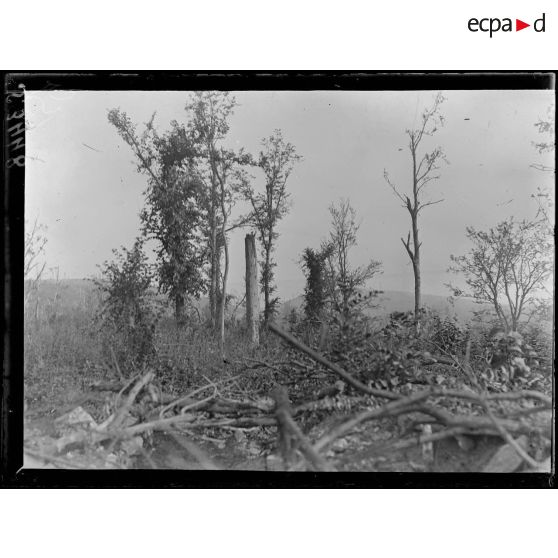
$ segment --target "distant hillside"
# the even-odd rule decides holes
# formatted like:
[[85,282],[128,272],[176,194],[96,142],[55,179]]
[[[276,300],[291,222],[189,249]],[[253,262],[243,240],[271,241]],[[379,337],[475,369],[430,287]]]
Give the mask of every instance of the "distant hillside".
[[[93,282],[87,279],[63,279],[57,282],[53,280],[42,280],[39,285],[39,298],[42,303],[53,302],[56,297],[58,310],[63,312],[82,307],[92,299],[97,297],[96,288]],[[476,304],[472,298],[457,298],[451,305],[446,296],[423,294],[423,306],[432,309],[442,316],[456,316],[459,321],[466,323],[472,319],[475,311],[488,306]],[[414,293],[399,291],[385,291],[374,300],[377,307],[366,310],[369,315],[377,317],[387,316],[393,312],[404,312],[414,310]],[[280,309],[280,318],[285,319],[293,308],[298,312],[303,313],[303,296],[301,295],[281,303]],[[208,304],[207,297],[203,297],[194,304],[202,311]],[[36,299],[34,292],[29,302],[33,306]],[[237,310],[237,316],[241,315],[244,311],[242,307]],[[238,302],[239,298],[233,303],[233,307]],[[166,298],[162,295],[158,295],[162,299]]]
[[[57,282],[53,280],[41,280],[39,288],[39,294],[42,299],[52,300],[58,292],[58,298],[62,306],[69,308],[78,306],[95,291],[95,286],[92,281],[85,279],[63,279]],[[450,316],[454,314],[462,321],[467,321],[472,318],[474,310],[478,310],[479,306],[471,299],[456,299],[452,308],[445,296],[423,294],[423,305],[441,314]],[[387,315],[395,311],[402,312],[413,310],[414,304],[414,293],[399,291],[386,291],[379,295],[376,302],[380,307],[370,309],[369,314],[375,316]],[[302,311],[303,301],[303,296],[301,295],[282,303],[280,311],[282,317],[286,317],[294,307],[298,311]],[[203,297],[196,305],[201,309],[207,305],[207,299]]]
[[[422,297],[424,307],[435,311],[442,316],[455,316],[464,323],[469,321],[473,318],[474,312],[479,310],[482,307],[469,298],[461,298],[454,301],[453,305],[449,303],[448,298],[444,296],[423,294]],[[414,294],[409,292],[399,291],[385,291],[376,298],[377,307],[367,310],[368,315],[380,317],[389,315],[393,312],[401,312],[412,311],[414,307]],[[284,319],[291,312],[293,308],[298,312],[302,312],[303,308],[303,296],[301,295],[283,303],[281,310],[281,314]]]

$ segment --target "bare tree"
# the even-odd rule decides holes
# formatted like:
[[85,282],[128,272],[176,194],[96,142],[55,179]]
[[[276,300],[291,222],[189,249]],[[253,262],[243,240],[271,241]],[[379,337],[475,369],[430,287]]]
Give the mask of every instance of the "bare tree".
[[443,199],[433,201],[425,200],[423,196],[425,188],[429,182],[440,178],[438,171],[442,161],[447,163],[442,148],[438,147],[420,156],[421,143],[425,136],[432,136],[444,123],[444,118],[440,113],[440,106],[445,100],[442,94],[438,92],[431,107],[424,110],[422,114],[422,122],[419,128],[405,130],[410,140],[408,145],[412,161],[412,179],[410,196],[401,192],[390,178],[388,172],[384,169],[384,178],[395,194],[403,202],[403,206],[408,212],[411,219],[411,231],[408,232],[407,239],[400,238],[412,263],[414,277],[415,313],[415,319],[418,327],[421,305],[421,276],[420,263],[422,243],[419,239],[419,214],[426,207],[440,203]]
[[365,286],[368,281],[381,271],[381,262],[371,260],[367,265],[354,267],[350,263],[350,252],[357,244],[357,234],[360,226],[356,223],[356,212],[347,199],[342,199],[336,204],[332,204],[329,209],[331,217],[331,228],[329,238],[322,248],[322,253],[326,255],[328,266],[328,274],[329,294],[335,305],[339,309],[342,316],[347,319],[351,311],[351,301],[358,291]]
[[[552,103],[547,109],[547,113],[545,117],[540,119],[534,124],[540,134],[548,136],[540,141],[533,144],[539,154],[552,153],[555,149],[555,107]],[[548,165],[545,160],[543,163],[539,162],[531,164],[532,167],[545,172],[552,172],[555,170],[553,165]]]
[[[547,158],[542,162],[532,163],[531,167],[546,173],[555,173],[555,166],[547,164],[551,155],[555,150],[555,107],[552,103],[547,109],[547,113],[544,119],[540,118],[535,124],[540,134],[543,134],[543,139],[538,142],[534,142],[534,146],[539,154],[547,154]],[[554,229],[554,222],[553,215],[554,203],[553,186],[549,187],[537,187],[537,192],[530,196],[537,204],[537,218],[544,220],[548,227],[548,233],[553,235]]]
[[505,331],[516,331],[521,322],[521,318],[526,315],[528,320],[536,312],[541,293],[545,290],[545,283],[552,274],[552,240],[548,235],[544,222],[540,220],[517,222],[511,218],[486,231],[477,231],[471,227],[467,228],[467,236],[474,244],[468,254],[461,256],[450,256],[453,263],[449,271],[463,274],[470,292],[464,292],[453,287],[454,295],[472,296],[478,303],[490,303]]
[[38,218],[36,218],[32,225],[26,224],[24,251],[24,273],[25,289],[24,306],[27,306],[32,292],[37,291],[39,282],[45,269],[46,263],[44,259],[45,246],[47,242],[45,235],[46,227],[38,223]]

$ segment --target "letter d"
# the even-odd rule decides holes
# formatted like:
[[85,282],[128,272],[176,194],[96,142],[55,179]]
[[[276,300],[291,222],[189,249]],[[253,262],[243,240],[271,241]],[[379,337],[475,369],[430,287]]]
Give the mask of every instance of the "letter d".
[[[543,13],[541,18],[535,20],[533,27],[536,32],[545,32],[545,13]],[[543,24],[542,25],[541,28],[538,27],[539,23]]]

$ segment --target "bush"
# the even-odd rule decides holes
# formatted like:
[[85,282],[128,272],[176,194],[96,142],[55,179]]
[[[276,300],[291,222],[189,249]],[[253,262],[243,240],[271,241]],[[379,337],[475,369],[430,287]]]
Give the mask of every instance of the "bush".
[[434,312],[423,310],[420,329],[417,333],[414,312],[393,312],[380,328],[377,321],[360,313],[356,313],[348,320],[334,322],[334,336],[331,342],[330,357],[360,376],[363,381],[370,381],[384,388],[393,387],[408,381],[415,381],[424,375],[420,367],[422,361],[431,359],[431,353],[457,355],[464,353],[468,329],[459,325],[454,319],[448,317],[442,318]]
[[425,316],[422,321],[422,337],[432,345],[433,349],[454,355],[460,354],[464,349],[468,333],[468,328],[460,326],[457,322],[456,318],[447,317],[441,318],[436,312],[425,312]]
[[370,382],[383,388],[393,387],[409,379],[424,352],[422,340],[416,332],[413,312],[396,312],[391,314],[387,323],[379,328],[377,321],[360,313],[355,313],[348,319],[339,320],[334,323],[334,335],[330,345],[329,357],[344,366],[363,381]]
[[479,327],[472,331],[472,344],[473,368],[477,373],[479,378],[486,388],[499,391],[507,391],[513,389],[537,389],[545,392],[549,386],[550,377],[548,365],[552,351],[550,342],[545,347],[544,338],[537,330],[527,330],[530,343],[520,332],[511,331],[507,333],[498,327]]
[[113,262],[105,262],[101,268],[102,278],[95,281],[103,296],[103,305],[98,317],[101,325],[102,342],[107,355],[113,349],[122,371],[130,372],[150,362],[155,354],[155,346],[154,342],[156,325],[162,313],[162,304],[155,298],[152,286],[154,276],[152,266],[148,264],[141,239],[136,241],[131,249],[112,250],[116,257]]

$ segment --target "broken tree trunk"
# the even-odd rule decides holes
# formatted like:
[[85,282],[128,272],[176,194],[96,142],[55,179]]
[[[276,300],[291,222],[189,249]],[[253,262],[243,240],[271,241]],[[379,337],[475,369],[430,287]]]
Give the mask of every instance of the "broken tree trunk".
[[257,269],[257,262],[255,238],[255,234],[247,234],[245,238],[246,272],[246,317],[248,334],[250,342],[253,346],[259,346],[259,299]]

